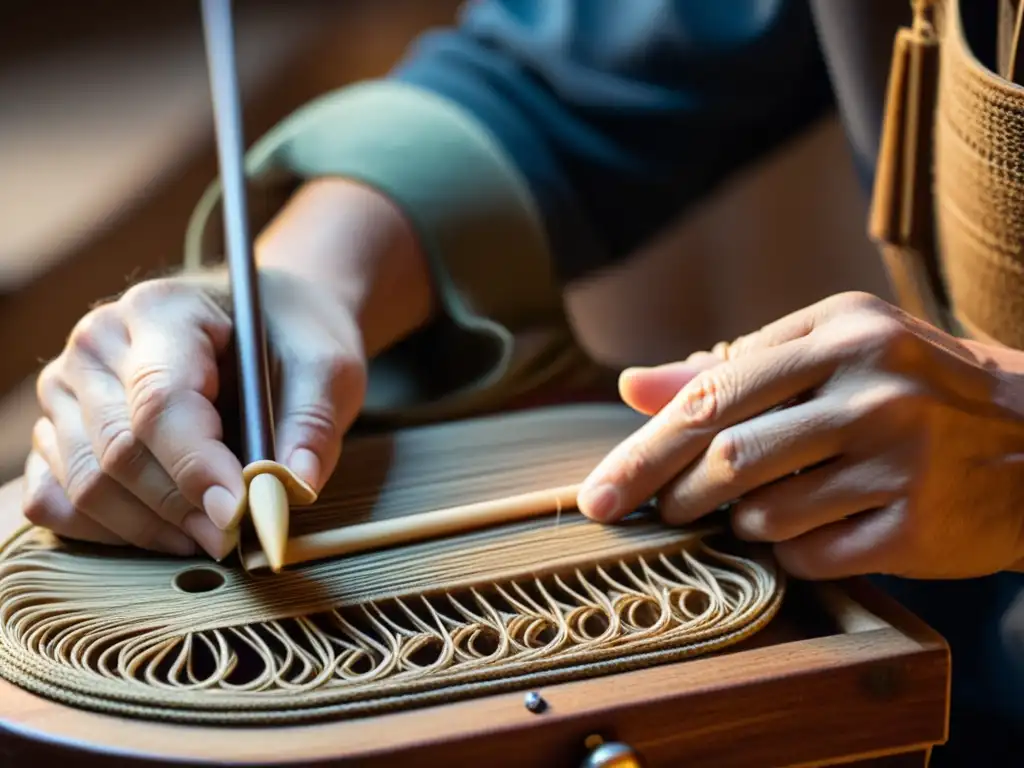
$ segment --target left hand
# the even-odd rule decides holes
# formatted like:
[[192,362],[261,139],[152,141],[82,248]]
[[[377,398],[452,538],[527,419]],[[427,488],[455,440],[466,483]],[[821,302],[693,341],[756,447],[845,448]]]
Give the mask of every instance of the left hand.
[[914,578],[971,578],[1010,568],[1024,557],[1024,353],[958,340],[869,295],[843,293],[786,317],[757,332],[680,363],[626,372],[619,383],[623,398],[633,409],[653,415],[649,422],[611,452],[591,474],[580,494],[580,510],[594,519],[612,523],[655,495],[662,517],[670,524],[690,523],[733,500],[732,529],[745,540],[772,542],[781,565],[795,576],[817,580],[880,572]]

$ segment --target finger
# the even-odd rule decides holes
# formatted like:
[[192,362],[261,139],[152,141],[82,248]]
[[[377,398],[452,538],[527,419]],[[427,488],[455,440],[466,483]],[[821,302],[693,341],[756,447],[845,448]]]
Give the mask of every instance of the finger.
[[774,347],[805,337],[813,331],[822,314],[822,308],[820,303],[799,310],[770,323],[751,333],[741,336],[730,342],[720,342],[712,349],[712,354],[723,360],[734,360],[742,356]]
[[41,455],[33,450],[26,461],[24,477],[23,514],[29,522],[68,539],[113,545],[125,545],[124,540],[104,528],[87,516],[78,512],[68,500],[60,484]]
[[664,521],[676,525],[691,522],[729,502],[749,494],[786,476],[833,458],[843,449],[848,419],[836,403],[824,398],[816,398],[807,403],[767,413],[727,428],[715,435],[706,451],[659,496],[659,511]]
[[684,387],[669,404],[637,431],[609,453],[584,482],[578,499],[580,511],[593,519],[610,523],[648,500],[699,456],[708,446],[715,433],[780,405],[817,386],[829,376],[831,368],[823,350],[801,340],[748,355],[705,370]]
[[355,418],[363,398],[365,379],[362,368],[357,359],[340,354],[336,343],[323,339],[324,353],[311,355],[308,346],[304,351],[304,359],[293,357],[289,351],[282,352],[282,385],[279,403],[276,452],[278,459],[318,492],[335,468],[340,457],[343,435]]
[[126,489],[163,519],[187,533],[214,559],[223,559],[233,548],[237,535],[234,529],[224,532],[212,522],[205,512],[188,501],[173,480],[132,430],[126,395],[120,380],[108,369],[70,357],[66,367],[67,379],[80,408],[83,424],[102,471]]
[[775,543],[795,539],[814,530],[865,511],[879,508],[894,502],[902,493],[893,473],[879,462],[864,462],[852,457],[843,457],[750,493],[736,502],[731,513],[733,530],[740,539]]
[[684,361],[650,368],[635,367],[624,370],[620,375],[618,383],[619,393],[625,404],[642,414],[653,415],[666,406],[679,391],[703,370],[721,362],[706,353],[704,355]]
[[169,523],[180,528],[186,516],[195,507],[186,500],[171,478],[133,431],[125,392],[120,380],[109,370],[99,365],[85,365],[72,356],[66,367],[66,378],[70,389],[79,406],[83,424],[101,469]]
[[64,488],[66,496],[74,507],[108,530],[135,546],[171,554],[186,556],[196,553],[194,542],[182,532],[162,519],[118,483],[103,473],[86,434],[78,405],[68,391],[51,393],[50,401],[58,451],[64,474]]
[[[173,314],[141,311],[127,316],[132,345],[116,372],[125,389],[132,432],[137,435],[190,504],[203,510],[220,529],[234,528],[243,510],[244,489],[241,463],[224,443],[222,421],[213,403],[218,389],[217,357],[228,341],[206,327],[214,319],[198,317],[206,309],[200,306]],[[177,326],[181,329],[172,333],[168,330]]]
[[[112,544],[125,544],[124,540],[108,531],[99,532],[98,523],[75,509],[62,488],[66,484],[57,444],[56,431],[48,418],[38,420],[33,431],[33,447],[47,466],[49,476],[46,483],[39,482],[41,496],[34,504],[43,505],[38,508],[34,506],[25,512],[46,519],[53,523],[32,520],[38,525],[49,528],[68,538]],[[239,528],[224,531],[217,527],[203,511],[190,507],[178,521],[178,526],[192,538],[215,560],[222,560],[238,544]],[[54,525],[51,518],[55,513],[60,519],[74,517],[75,530],[84,531],[76,536],[62,521],[59,531]],[[51,479],[57,486],[58,496],[51,499],[48,494],[55,493],[48,483]],[[85,535],[85,529],[92,530],[91,534]],[[163,510],[169,509],[165,503]]]
[[902,501],[891,505],[859,514],[814,530],[796,538],[775,545],[774,550],[780,565],[795,577],[810,580],[830,580],[860,575],[898,573],[898,550],[899,534],[905,523],[905,509]]
[[58,446],[56,431],[52,422],[48,417],[41,417],[34,425],[32,435],[32,450],[40,456],[46,464],[49,471],[62,487],[66,484],[65,473]]

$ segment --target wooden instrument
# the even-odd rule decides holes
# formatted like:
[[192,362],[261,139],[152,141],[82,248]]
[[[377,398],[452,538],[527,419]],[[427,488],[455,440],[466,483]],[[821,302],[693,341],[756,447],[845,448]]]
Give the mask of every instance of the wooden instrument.
[[[7,763],[121,766],[193,765],[468,766],[927,766],[930,750],[947,739],[951,658],[942,637],[863,581],[788,585],[765,551],[740,546],[711,522],[688,530],[668,529],[641,511],[624,526],[591,525],[566,505],[585,470],[633,425],[621,412],[578,406],[413,430],[347,446],[335,484],[293,516],[285,570],[268,578],[251,530],[242,542],[237,563],[215,566],[57,545],[24,526],[18,481],[0,494],[0,700],[0,753]],[[1019,204],[1019,145],[997,138],[1024,135],[1022,91],[973,59],[959,21],[959,0],[915,1],[916,26],[897,39],[886,138],[870,231],[896,268],[893,277],[910,311],[978,337],[1021,347],[1019,245],[1024,227]],[[1014,24],[1000,55],[1006,76],[1016,80],[1021,11],[1009,3]],[[419,512],[435,522],[426,533],[413,522]]]
[[[191,764],[381,766],[415,764],[567,766],[925,765],[928,749],[946,738],[949,655],[944,642],[926,626],[863,583],[787,586],[766,552],[719,535],[714,522],[688,530],[670,529],[642,516],[624,526],[599,526],[554,502],[543,516],[309,562],[292,552],[292,565],[277,575],[247,574],[241,563],[260,554],[251,532],[237,565],[177,560],[52,542],[21,520],[17,480],[0,492],[0,640],[0,753],[14,764],[141,766]],[[481,418],[347,441],[338,484],[311,507],[292,515],[298,536],[406,518],[476,496],[480,501],[576,483],[595,458],[636,426],[636,415],[619,406],[575,405]],[[356,627],[355,612],[368,606],[378,625]],[[257,671],[238,679],[225,658]],[[431,611],[445,618],[431,631]],[[243,635],[253,641],[247,662]]]

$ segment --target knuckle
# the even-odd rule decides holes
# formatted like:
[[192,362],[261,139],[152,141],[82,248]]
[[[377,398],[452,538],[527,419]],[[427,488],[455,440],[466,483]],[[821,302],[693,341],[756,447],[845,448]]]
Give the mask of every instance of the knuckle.
[[888,304],[878,297],[870,293],[862,291],[846,291],[825,300],[832,309],[849,312],[884,312],[888,314]]
[[122,425],[101,428],[100,433],[101,444],[98,459],[101,470],[108,475],[115,477],[122,476],[128,473],[136,466],[143,456],[143,448],[141,443],[130,429]]
[[202,476],[206,469],[206,463],[199,451],[189,450],[184,452],[171,464],[169,474],[178,487],[184,489],[195,485],[195,479]]
[[197,323],[214,336],[221,337],[229,334],[232,326],[230,314],[201,284],[179,277],[166,277],[148,280],[135,284],[124,293],[119,301],[121,310],[132,316],[163,312],[170,308],[177,314]]
[[36,386],[36,393],[37,399],[41,404],[45,404],[51,400],[55,391],[59,388],[61,379],[60,375],[61,357],[51,361],[45,366],[37,377]]
[[175,487],[171,487],[165,493],[156,506],[155,513],[162,519],[174,525],[179,525],[192,507],[184,498],[179,489]]
[[738,337],[730,343],[725,344],[725,360],[734,359],[743,355],[756,348],[764,336],[765,327]]
[[732,342],[724,341],[717,342],[711,349],[711,354],[723,361],[728,361],[736,347],[738,340]]
[[67,349],[76,355],[84,355],[95,358],[101,355],[104,337],[110,334],[118,322],[116,309],[110,305],[104,305],[87,313],[76,323],[68,337]]
[[747,441],[736,428],[730,428],[715,435],[708,448],[706,454],[711,472],[718,481],[728,484],[737,480],[742,468],[743,459],[747,458]]
[[146,435],[151,435],[154,429],[168,409],[174,404],[175,390],[171,371],[161,367],[152,366],[135,372],[128,386],[128,396],[131,413],[131,429],[145,439]]
[[22,512],[27,521],[37,526],[47,528],[53,526],[54,515],[53,510],[54,504],[53,493],[49,488],[41,487],[32,492],[24,501]]
[[49,517],[45,494],[41,490],[33,493],[26,499],[23,505],[22,513],[26,520],[34,525],[38,526],[45,527]]
[[156,278],[137,283],[124,292],[119,301],[124,308],[133,313],[146,310],[173,297],[180,295],[185,287],[178,281],[173,278]]
[[45,417],[39,417],[33,424],[31,437],[33,447],[38,449],[46,440],[48,436],[48,431],[50,428],[49,420]]
[[[22,514],[32,524],[47,528],[53,516],[53,509],[55,505],[54,492],[56,491],[63,495],[63,490],[58,486],[47,468],[37,471],[45,466],[45,461],[37,454],[31,454],[26,461],[25,472],[26,478],[36,475],[35,482],[27,482],[25,486],[25,493],[22,499]],[[37,472],[31,472],[35,468]]]
[[83,449],[74,452],[69,458],[66,470],[66,492],[69,500],[75,508],[84,510],[94,507],[102,495],[107,479],[100,470],[92,455]]
[[724,394],[727,390],[726,377],[718,367],[700,373],[679,392],[673,404],[676,411],[685,423],[693,425],[705,424],[713,421],[721,410],[725,401]]
[[334,407],[328,403],[308,403],[291,411],[288,415],[288,422],[297,430],[319,439],[325,440],[333,438],[338,430],[338,424]]
[[924,523],[920,518],[912,514],[910,509],[904,500],[893,502],[884,512],[889,533],[878,543],[877,548],[883,559],[895,562],[914,563],[933,558],[935,541],[932,528]]
[[901,357],[913,351],[917,346],[917,337],[908,330],[896,317],[888,315],[878,315],[869,317],[862,316],[847,318],[838,330],[838,343],[844,352],[861,356],[873,354],[888,359]]

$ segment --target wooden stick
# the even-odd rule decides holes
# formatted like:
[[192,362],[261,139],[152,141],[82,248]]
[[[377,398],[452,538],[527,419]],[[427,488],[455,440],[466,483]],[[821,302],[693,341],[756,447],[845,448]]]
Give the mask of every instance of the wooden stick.
[[[283,559],[286,564],[322,559],[436,538],[516,521],[538,517],[576,508],[579,485],[569,485],[492,500],[366,523],[346,526],[292,538],[288,543]],[[246,559],[245,565],[252,570],[273,565],[265,553],[254,553]]]
[[[223,212],[230,282],[234,314],[233,323],[239,371],[241,417],[243,433],[244,464],[274,459],[273,419],[271,407],[265,331],[263,326],[257,274],[252,251],[247,211],[244,166],[244,141],[235,57],[230,0],[201,0],[223,199]],[[271,564],[280,567],[287,542],[289,509],[284,486],[277,477],[267,474],[254,490],[250,480],[249,507],[261,543]]]

